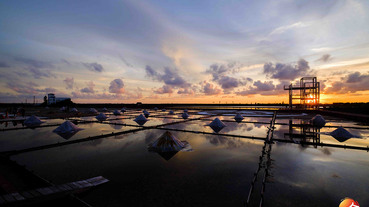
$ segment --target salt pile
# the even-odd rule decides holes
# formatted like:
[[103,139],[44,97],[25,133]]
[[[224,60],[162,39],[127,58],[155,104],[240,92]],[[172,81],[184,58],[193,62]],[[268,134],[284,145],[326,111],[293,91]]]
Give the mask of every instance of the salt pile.
[[183,143],[172,134],[171,132],[167,131],[164,134],[151,144],[149,144],[149,150],[159,151],[163,152],[178,151],[182,150],[185,146],[185,144]]
[[174,115],[174,113],[171,109],[171,111],[169,111],[169,115]]
[[217,133],[223,129],[223,128],[227,126],[222,122],[222,121],[217,118],[216,118],[208,125]]
[[237,122],[242,122],[243,118],[244,119],[242,115],[239,113],[238,112],[234,118],[236,121]]
[[134,121],[138,124],[142,126],[143,125],[148,121],[145,117],[145,115],[144,117],[141,113],[139,116],[134,119]]
[[144,110],[143,109],[143,113],[146,118],[148,118],[150,114],[148,111]]
[[75,113],[79,111],[75,108],[73,108],[72,107],[71,112],[75,112]]
[[101,113],[95,117],[98,121],[105,121],[108,117],[103,113]]
[[312,125],[320,128],[324,126],[325,126],[326,122],[324,118],[320,115],[319,114],[315,116],[311,119],[311,123],[314,124]]
[[357,136],[352,134],[342,127],[340,127],[330,133],[330,135],[340,142],[343,142],[349,139],[354,137],[358,138],[361,136]]
[[66,121],[57,128],[52,131],[55,133],[56,133],[62,137],[66,139],[68,139],[78,132],[79,131],[84,129],[79,128],[71,122],[70,121]]
[[185,111],[182,115],[183,120],[184,119],[187,119],[189,116]]
[[91,113],[98,113],[98,111],[94,108],[90,108],[89,111]]
[[121,115],[121,112],[117,110],[116,110],[112,113],[115,115]]
[[65,121],[65,122],[60,125],[60,126],[53,130],[53,132],[58,133],[69,133],[76,132],[82,130],[82,129],[77,127],[76,125],[69,121]]
[[38,126],[42,124],[43,122],[44,124],[44,122],[40,120],[37,116],[32,115],[32,116],[28,118],[24,121],[24,125],[28,126],[26,127]]
[[126,112],[126,108],[125,110],[124,106],[121,110],[121,112]]

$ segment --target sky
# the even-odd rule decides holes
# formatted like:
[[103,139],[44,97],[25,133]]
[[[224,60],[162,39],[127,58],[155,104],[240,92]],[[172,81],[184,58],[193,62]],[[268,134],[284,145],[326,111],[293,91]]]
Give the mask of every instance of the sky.
[[316,77],[321,85],[321,103],[346,102],[369,102],[369,1],[365,0],[280,0],[251,1],[229,0],[146,0],[113,0],[95,1],[55,0],[41,1],[1,0],[0,8],[0,102],[13,103],[32,102],[34,95],[39,103],[47,93],[53,93],[58,97],[69,97],[77,103],[178,103],[288,103],[288,91],[283,90],[283,86],[295,83],[302,77]]

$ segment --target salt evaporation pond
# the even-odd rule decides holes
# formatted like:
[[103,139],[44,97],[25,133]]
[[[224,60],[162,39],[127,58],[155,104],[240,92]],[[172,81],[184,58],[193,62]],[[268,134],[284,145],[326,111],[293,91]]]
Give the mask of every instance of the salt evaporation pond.
[[[77,126],[84,129],[67,140],[52,132],[57,126],[28,129],[10,130],[1,132],[0,147],[1,151],[19,150],[61,142],[66,142],[104,134],[117,133],[139,128],[139,131],[110,137],[39,150],[34,150],[12,155],[11,159],[42,177],[56,184],[60,184],[101,175],[111,181],[79,197],[93,206],[242,206],[247,198],[254,175],[258,167],[264,144],[264,140],[243,138],[236,136],[248,136],[258,138],[266,138],[271,117],[257,117],[244,115],[244,120],[240,123],[235,122],[231,115],[218,115],[205,118],[206,114],[198,114],[196,110],[189,110],[190,117],[185,121],[179,117],[183,111],[177,110],[175,115],[168,115],[168,109],[166,112],[149,110],[150,114],[149,120],[142,128],[132,120],[143,111],[135,111],[117,116],[110,115],[108,120],[99,123],[93,116],[77,118],[80,122]],[[265,206],[337,206],[343,197],[352,197],[363,206],[369,205],[369,176],[369,156],[368,151],[298,144],[305,139],[290,137],[291,133],[303,135],[307,130],[300,127],[308,118],[293,116],[289,117],[283,116],[276,119],[276,128],[274,134],[275,143],[271,145],[269,175],[266,180],[266,184],[263,202]],[[342,146],[347,145],[357,146],[365,148],[369,145],[369,130],[367,126],[361,126],[355,122],[327,117],[327,127],[318,130],[319,142],[328,143]],[[178,152],[169,157],[148,150],[147,146],[161,136],[167,129],[180,140],[188,142],[194,149],[190,152]],[[345,127],[360,127],[348,129],[351,133],[361,135],[363,138],[351,138],[344,142],[340,142],[328,134],[338,125]],[[216,135],[208,125],[217,116],[227,126]],[[50,123],[62,123],[62,120],[50,120]],[[256,194],[254,204],[259,204],[259,198]],[[256,188],[254,193],[259,194],[261,189]],[[167,124],[158,128],[144,128],[157,126]],[[312,137],[304,141],[314,141]],[[204,119],[190,120],[203,117]],[[291,129],[290,123],[295,124]]]

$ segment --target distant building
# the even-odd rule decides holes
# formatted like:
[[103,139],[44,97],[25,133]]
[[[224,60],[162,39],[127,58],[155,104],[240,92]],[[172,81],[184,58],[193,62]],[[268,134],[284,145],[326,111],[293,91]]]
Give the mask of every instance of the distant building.
[[71,98],[65,97],[59,97],[61,98],[56,98],[56,103],[69,100],[70,102],[71,100]]
[[48,96],[48,105],[56,104],[56,103],[64,101],[71,101],[71,98],[66,97],[62,97],[56,98],[55,94],[51,93],[49,93]]
[[55,95],[56,94],[50,93],[48,95],[48,105],[56,104],[56,99]]

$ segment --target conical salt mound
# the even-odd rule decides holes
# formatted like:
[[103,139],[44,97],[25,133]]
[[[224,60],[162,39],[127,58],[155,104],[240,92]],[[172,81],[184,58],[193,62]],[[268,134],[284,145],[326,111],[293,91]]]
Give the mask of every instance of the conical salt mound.
[[94,108],[90,108],[89,111],[91,113],[98,113],[98,111]]
[[324,118],[320,115],[319,114],[315,116],[311,119],[311,123],[314,124],[312,125],[320,128],[324,126],[325,126],[326,122]]
[[183,111],[187,113],[188,111],[188,109],[184,109]]
[[217,118],[216,118],[208,125],[217,133],[223,129],[223,128],[227,126],[222,122],[222,121]]
[[101,109],[105,112],[109,110],[106,108]]
[[166,110],[167,109],[162,109],[162,112],[165,112]]
[[29,126],[37,126],[43,123],[44,123],[44,122],[40,120],[37,116],[32,115],[32,116],[28,118],[24,121],[24,125]]
[[242,115],[239,113],[238,112],[234,118],[236,121],[237,122],[242,122],[243,118],[244,119]]
[[187,119],[189,116],[185,111],[182,115],[183,120],[184,119]]
[[156,107],[153,109],[156,111],[159,109]]
[[185,144],[183,143],[172,134],[171,132],[167,131],[164,134],[151,144],[149,146],[149,150],[153,150],[161,152],[168,152],[175,151],[179,151],[185,147]]
[[121,112],[126,112],[126,110],[127,109],[123,108],[122,107]]
[[171,111],[169,111],[169,115],[174,115],[174,113],[171,109]]
[[142,126],[143,125],[148,121],[145,117],[144,115],[140,114],[139,116],[134,119],[134,121],[138,124]]
[[340,127],[330,133],[330,135],[340,142],[343,142],[353,137],[359,137],[352,134],[346,130],[342,127]]
[[79,111],[75,108],[73,108],[72,107],[71,112],[77,112]]
[[60,126],[53,130],[54,133],[71,133],[76,132],[82,130],[82,129],[77,127],[76,125],[69,121],[65,121],[65,122],[60,125]]
[[121,115],[121,112],[117,110],[116,110],[112,113],[115,115]]
[[143,109],[143,113],[146,118],[149,117],[150,113],[148,111],[144,110]]
[[105,121],[108,117],[103,113],[101,113],[95,117],[98,121]]

